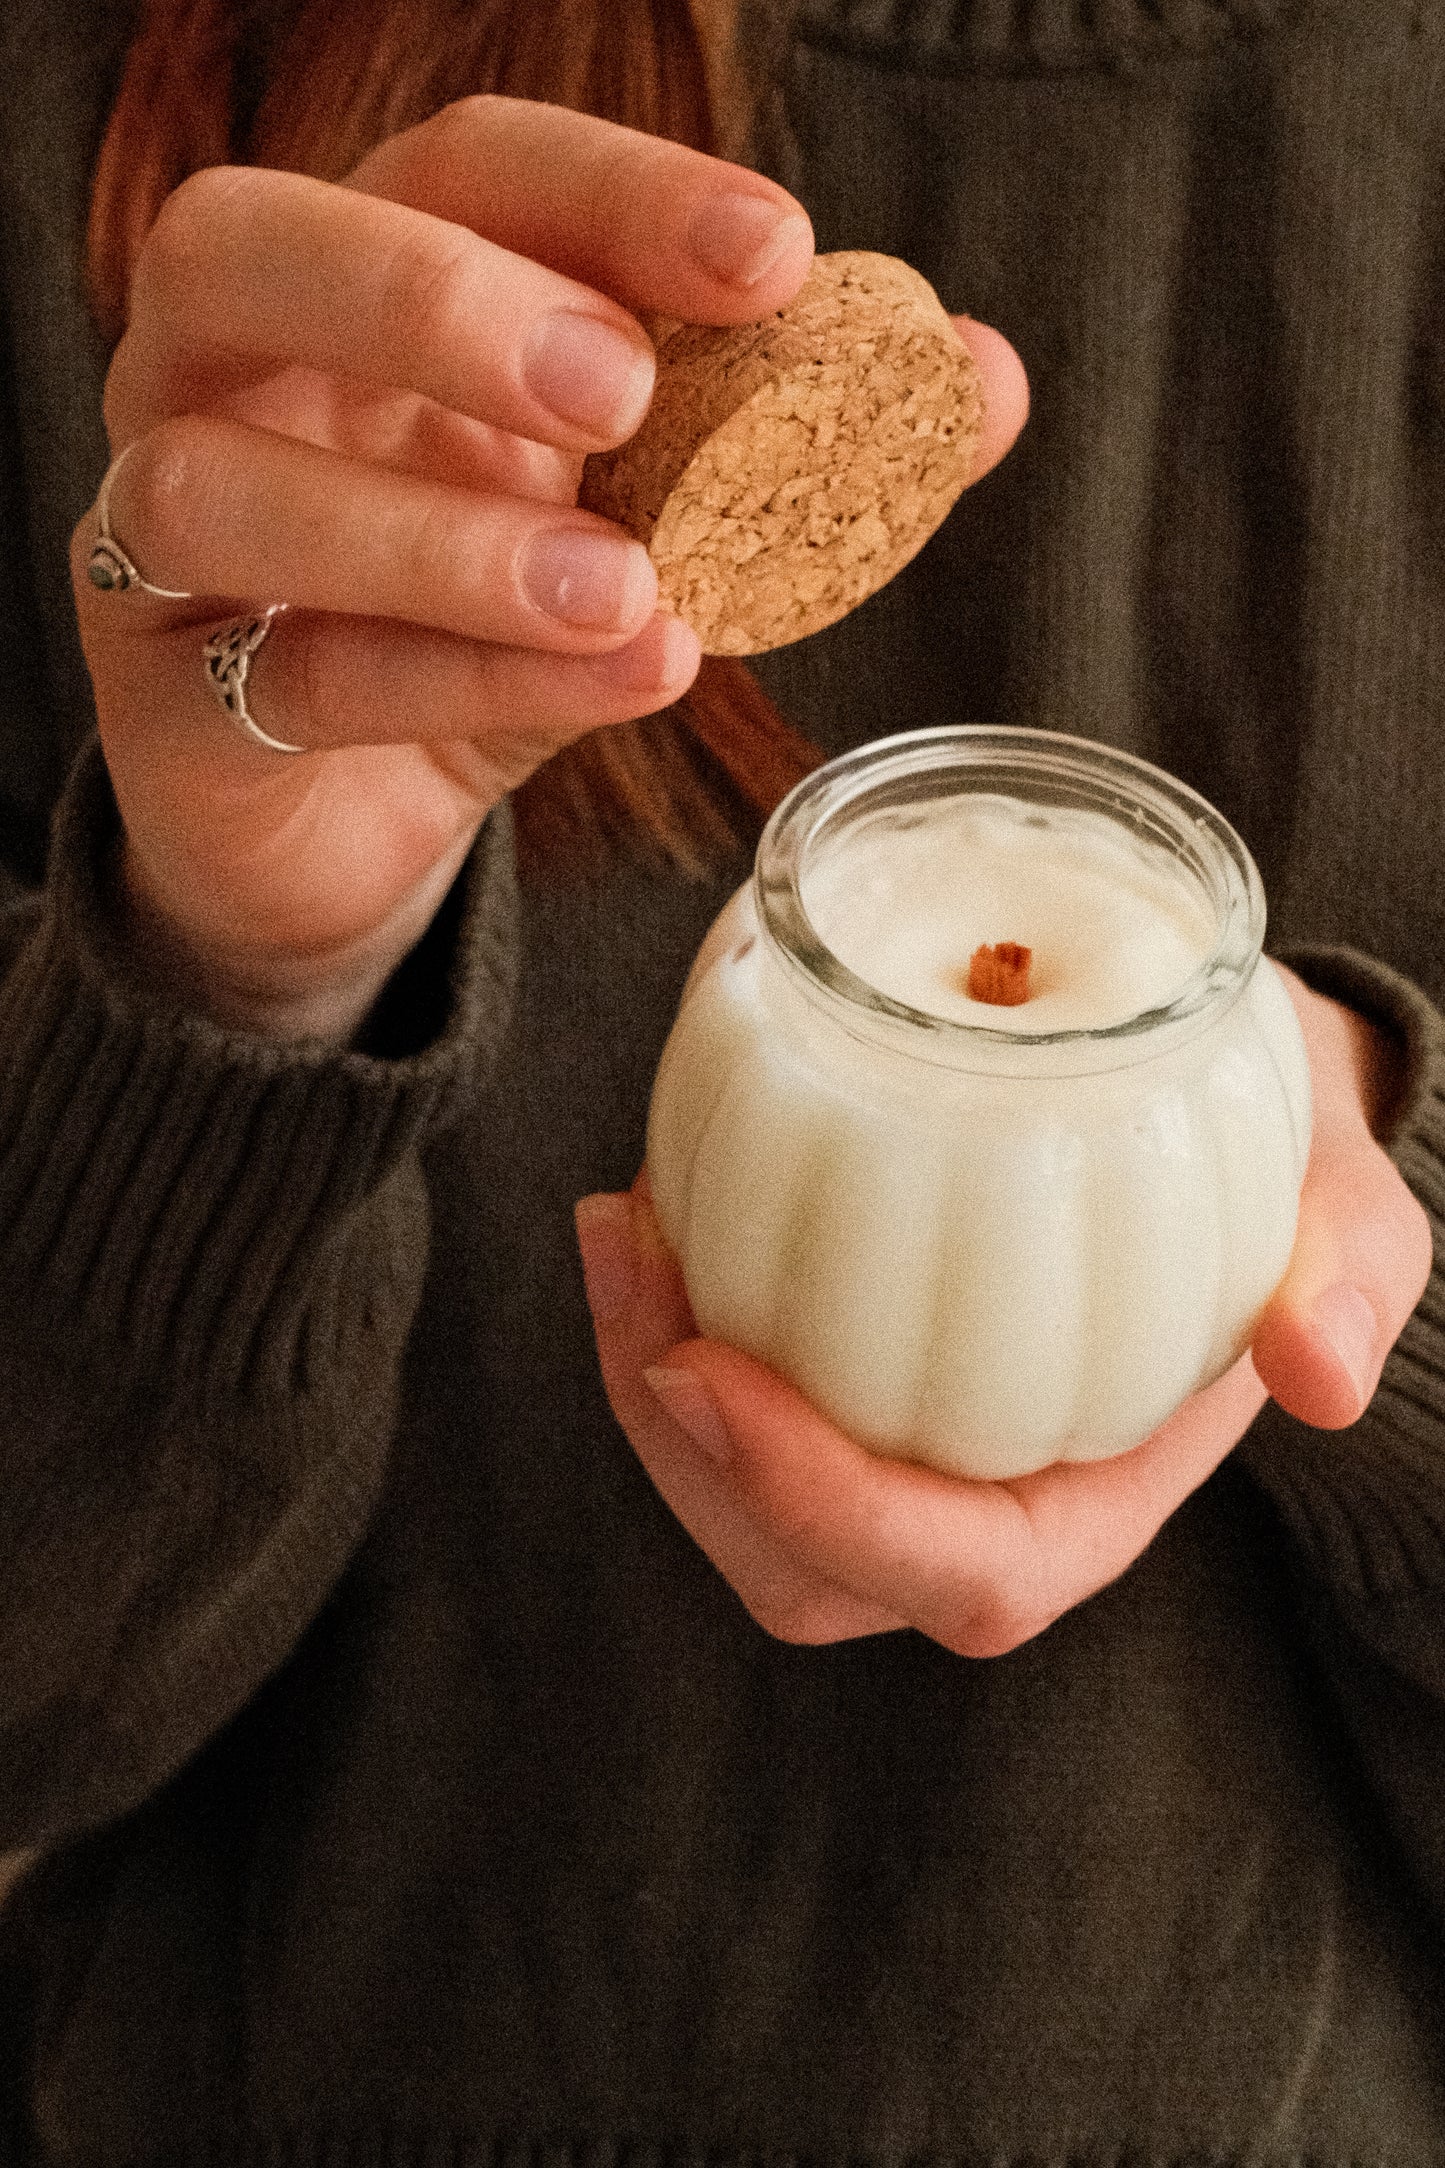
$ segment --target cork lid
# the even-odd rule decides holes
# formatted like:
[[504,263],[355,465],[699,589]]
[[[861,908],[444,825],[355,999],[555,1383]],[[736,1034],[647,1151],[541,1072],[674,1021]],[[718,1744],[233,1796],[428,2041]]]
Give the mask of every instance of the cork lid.
[[622,447],[586,461],[580,503],[614,521],[647,545],[658,574],[661,603],[693,626],[705,653],[743,655],[787,644],[837,620],[885,584],[915,555],[950,510],[971,474],[982,415],[978,371],[928,281],[897,259],[864,252],[819,256],[794,301],[763,321],[723,329],[669,323],[657,330],[658,372],[653,402],[639,432]]

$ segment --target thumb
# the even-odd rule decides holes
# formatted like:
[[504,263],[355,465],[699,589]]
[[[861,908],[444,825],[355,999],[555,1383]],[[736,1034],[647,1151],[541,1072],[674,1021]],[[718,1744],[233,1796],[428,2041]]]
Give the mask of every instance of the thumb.
[[1431,1231],[1426,1213],[1362,1121],[1355,1130],[1321,1140],[1313,1151],[1302,1195],[1296,1240],[1286,1277],[1261,1316],[1251,1349],[1257,1373],[1273,1398],[1298,1419],[1321,1428],[1345,1427],[1361,1416],[1376,1387],[1384,1361],[1424,1290],[1431,1266]]

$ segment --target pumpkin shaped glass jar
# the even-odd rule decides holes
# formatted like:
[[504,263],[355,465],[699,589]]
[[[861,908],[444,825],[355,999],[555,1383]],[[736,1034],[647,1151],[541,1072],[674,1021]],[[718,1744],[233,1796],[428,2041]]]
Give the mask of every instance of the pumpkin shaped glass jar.
[[[699,1328],[773,1365],[861,1444],[961,1474],[995,1479],[1128,1450],[1240,1355],[1289,1258],[1310,1131],[1309,1079],[1302,1039],[1284,984],[1261,954],[1265,899],[1246,847],[1204,799],[1147,762],[1042,730],[926,730],[875,743],[822,768],[783,801],[761,838],[753,882],[726,907],[694,965],[655,1083],[646,1160],[661,1230],[679,1258]],[[1032,951],[1028,999],[1011,1008],[972,998],[969,962],[979,944],[1017,944]]]

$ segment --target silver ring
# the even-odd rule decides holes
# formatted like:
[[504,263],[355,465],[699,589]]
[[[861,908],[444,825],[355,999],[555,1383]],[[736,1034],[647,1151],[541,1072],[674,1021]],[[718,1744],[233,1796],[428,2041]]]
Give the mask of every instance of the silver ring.
[[88,574],[92,584],[103,592],[123,592],[134,587],[160,599],[192,600],[190,591],[168,590],[147,580],[115,536],[110,523],[109,502],[113,481],[132,446],[126,446],[110,465],[101,483],[96,506],[99,537],[89,559]]
[[221,707],[254,742],[272,753],[299,754],[309,749],[276,739],[263,730],[250,713],[246,699],[246,688],[253,658],[269,635],[274,619],[288,606],[278,602],[249,618],[238,620],[220,629],[205,642],[204,653],[208,682]]

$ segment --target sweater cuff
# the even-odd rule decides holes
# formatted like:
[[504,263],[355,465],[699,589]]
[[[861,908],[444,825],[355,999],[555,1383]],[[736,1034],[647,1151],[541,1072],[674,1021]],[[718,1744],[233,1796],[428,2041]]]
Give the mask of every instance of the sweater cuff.
[[1403,976],[1351,949],[1303,946],[1281,957],[1316,991],[1360,1012],[1393,1037],[1401,1051],[1405,1081],[1385,1147],[1430,1218],[1436,1259],[1425,1293],[1390,1356],[1375,1397],[1359,1422],[1340,1432],[1323,1432],[1298,1423],[1271,1404],[1246,1443],[1244,1457],[1273,1500],[1310,1562],[1340,1593],[1360,1603],[1399,1598],[1445,1588],[1445,1194],[1445,1021],[1426,995]]
[[324,1355],[315,1321],[325,1314],[339,1331],[343,1312],[370,1299],[368,1289],[346,1285],[347,1226],[405,1156],[453,1113],[497,1056],[509,1009],[515,942],[510,821],[504,809],[488,820],[463,876],[454,930],[425,993],[439,1026],[425,1045],[401,1059],[245,1035],[173,1009],[126,964],[106,898],[120,824],[103,759],[93,743],[79,762],[57,818],[49,893],[0,986],[0,1284],[13,1322],[17,1304],[43,1333],[74,1328],[148,1370],[160,1364],[174,1387],[197,1383],[211,1390],[295,1389],[298,1367]]

